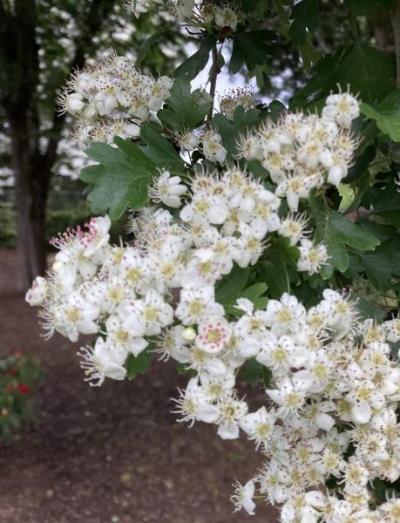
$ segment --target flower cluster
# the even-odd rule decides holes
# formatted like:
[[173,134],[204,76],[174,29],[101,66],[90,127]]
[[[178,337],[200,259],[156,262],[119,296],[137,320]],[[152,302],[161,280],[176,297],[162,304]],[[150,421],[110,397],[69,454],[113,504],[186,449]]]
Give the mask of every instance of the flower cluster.
[[216,162],[221,164],[225,161],[227,152],[222,143],[222,135],[211,129],[204,132],[201,138],[202,147],[203,153],[206,159],[212,162]]
[[247,110],[251,108],[255,105],[255,98],[251,90],[251,89],[240,87],[238,88],[234,88],[228,91],[221,97],[220,102],[220,110],[228,119],[233,120],[234,116],[235,110],[240,106]]
[[[257,475],[242,486],[238,484],[232,497],[235,508],[254,514],[256,497],[281,506],[282,523],[393,523],[399,521],[400,501],[392,498],[379,505],[372,488],[375,479],[393,483],[400,478],[400,425],[397,420],[400,397],[400,368],[395,348],[400,339],[400,318],[394,318],[379,325],[370,319],[361,320],[353,297],[326,288],[317,304],[307,309],[297,296],[286,293],[261,305],[242,296],[226,307],[219,293],[221,283],[230,282],[233,267],[257,269],[268,256],[268,244],[279,236],[298,251],[297,270],[312,274],[318,273],[328,258],[325,245],[313,242],[311,225],[305,213],[297,214],[300,199],[307,197],[311,189],[327,183],[337,184],[347,171],[355,144],[348,127],[358,113],[358,102],[348,93],[330,96],[321,115],[286,114],[277,124],[268,124],[240,141],[241,157],[259,160],[268,171],[276,188],[267,187],[238,168],[223,166],[226,154],[220,135],[211,129],[198,136],[190,130],[179,139],[181,149],[188,152],[201,144],[205,158],[219,163],[218,172],[198,171],[189,183],[163,169],[148,192],[152,203],[131,219],[130,227],[135,239],[131,245],[109,245],[109,217],[93,218],[87,227],[68,232],[53,241],[59,251],[47,278],[38,278],[25,298],[32,305],[42,305],[41,315],[49,334],[56,330],[75,343],[81,334],[97,334],[94,346],[80,348],[81,364],[91,385],[101,385],[106,378],[121,380],[127,376],[127,360],[146,351],[156,352],[163,361],[172,358],[194,374],[175,400],[175,414],[191,425],[198,421],[216,425],[217,434],[224,439],[235,439],[245,433],[266,461]],[[264,404],[254,409],[252,401],[239,396],[237,385],[240,369],[250,362],[266,376]]]
[[228,5],[215,6],[213,1],[207,0],[169,0],[165,2],[161,0],[124,0],[124,4],[136,17],[147,12],[154,7],[163,8],[175,14],[181,23],[199,26],[214,26],[217,30],[226,31],[235,31],[240,20],[244,15]]
[[59,104],[62,110],[80,118],[80,123],[76,131],[78,140],[85,143],[90,140],[112,142],[114,136],[131,137],[139,135],[139,125],[149,118],[151,111],[155,112],[160,109],[165,99],[169,96],[172,80],[164,76],[156,80],[139,72],[130,62],[127,58],[112,54],[107,59],[89,64],[81,71],[75,73],[67,84],[66,91],[59,97]]
[[[126,373],[124,366],[129,353],[136,356],[148,347],[150,338],[160,335],[176,318],[184,326],[199,324],[200,331],[207,328],[210,311],[218,312],[218,317],[224,314],[224,308],[213,301],[215,283],[230,273],[235,263],[242,268],[255,264],[266,249],[266,236],[278,231],[286,224],[278,216],[279,198],[240,171],[233,169],[221,176],[205,173],[197,175],[191,185],[191,197],[181,206],[181,199],[188,190],[178,176],[172,176],[166,171],[161,172],[150,192],[153,201],[174,208],[181,207],[178,221],[168,210],[146,208],[132,224],[136,239],[134,246],[118,247],[109,245],[110,218],[93,218],[86,228],[69,231],[52,242],[59,249],[48,278],[37,278],[27,296],[27,301],[32,305],[43,305],[42,316],[49,335],[55,330],[76,343],[80,334],[100,334],[94,349],[83,349],[84,365],[90,380],[101,383],[105,377],[124,378]],[[205,348],[214,335],[212,330],[199,344]],[[182,290],[174,312],[173,306],[176,288]],[[296,241],[301,242],[300,251],[307,240],[297,231]],[[312,274],[317,267],[303,266]],[[299,266],[305,263],[305,257],[300,255]],[[223,328],[225,320],[221,319],[218,328]],[[310,249],[326,249],[321,245]],[[201,323],[207,315],[206,324]]]
[[196,0],[173,0],[174,6],[179,19],[182,23],[189,23],[192,25],[200,25],[215,26],[216,30],[229,31],[235,31],[243,14],[228,5],[216,6],[214,2],[207,0],[202,1]]
[[240,156],[248,160],[258,159],[269,173],[272,180],[277,186],[276,194],[287,199],[290,210],[297,211],[300,200],[308,197],[312,189],[320,187],[326,182],[337,186],[346,175],[350,166],[357,143],[349,129],[352,120],[359,116],[359,106],[357,100],[347,92],[328,96],[321,116],[311,115],[287,113],[276,123],[268,122],[253,133],[242,138],[239,145]]
[[[308,523],[391,522],[399,521],[399,500],[390,500],[378,507],[371,491],[372,482],[378,478],[393,482],[400,477],[398,446],[400,442],[400,429],[396,414],[400,397],[400,367],[391,345],[400,339],[400,320],[394,319],[377,326],[372,320],[359,321],[354,303],[332,290],[324,290],[322,302],[307,311],[294,297],[286,294],[278,301],[271,299],[265,312],[248,310],[245,316],[248,322],[257,320],[262,345],[255,354],[256,360],[271,371],[271,382],[266,393],[271,402],[237,420],[238,425],[267,457],[267,461],[259,474],[244,486],[238,485],[233,501],[237,508],[244,507],[250,514],[255,509],[253,499],[255,488],[272,504],[282,504],[281,522],[288,523],[303,521]],[[338,496],[325,485],[328,479],[336,486]]]
[[[136,236],[135,245],[122,247],[108,245],[108,218],[94,218],[87,228],[68,233],[54,242],[60,247],[48,279],[38,278],[27,296],[28,303],[44,306],[42,314],[50,331],[54,329],[76,342],[80,334],[99,333],[94,349],[81,348],[82,365],[91,384],[101,384],[105,378],[122,379],[126,376],[125,362],[129,353],[137,356],[152,342],[162,359],[172,358],[196,373],[176,401],[175,412],[189,424],[199,421],[216,424],[218,436],[235,440],[243,431],[267,458],[261,472],[243,487],[237,486],[233,502],[253,514],[255,489],[271,503],[283,504],[281,520],[286,523],[301,521],[334,523],[347,521],[392,522],[399,505],[396,499],[374,508],[369,485],[376,477],[395,482],[400,476],[400,433],[396,415],[400,394],[400,367],[392,355],[392,344],[400,341],[400,320],[395,318],[379,326],[371,320],[360,321],[352,300],[332,290],[325,290],[321,302],[307,310],[294,295],[285,294],[278,300],[269,300],[265,309],[256,309],[248,299],[237,299],[235,317],[231,319],[216,298],[215,283],[231,271],[234,262],[243,268],[255,263],[264,252],[266,236],[280,229],[279,198],[238,171],[229,171],[221,178],[204,174],[193,179],[191,197],[181,208],[179,221],[164,209],[147,209],[131,224]],[[248,402],[240,398],[235,386],[238,372],[247,360],[255,360],[271,374],[264,405],[253,412]],[[176,203],[185,194],[180,180],[163,171],[154,188],[157,201]],[[339,498],[324,486],[332,477],[336,480]]]
[[207,129],[203,131],[199,129],[197,133],[191,131],[185,132],[176,138],[177,143],[182,153],[191,152],[201,146],[204,156],[208,161],[221,164],[225,161],[227,152],[222,143],[222,138],[220,134],[213,129]]

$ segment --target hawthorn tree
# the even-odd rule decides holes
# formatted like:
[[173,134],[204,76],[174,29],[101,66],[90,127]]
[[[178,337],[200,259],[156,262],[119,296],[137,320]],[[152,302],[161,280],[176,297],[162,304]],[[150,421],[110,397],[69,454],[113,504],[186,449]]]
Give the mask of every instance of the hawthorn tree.
[[[173,8],[178,34],[187,31],[197,50],[177,67],[172,76],[151,77],[129,58],[114,54],[99,59],[69,81],[61,101],[64,110],[79,118],[78,135],[94,163],[81,171],[81,180],[88,185],[88,200],[95,216],[88,226],[58,237],[54,245],[60,250],[47,278],[37,278],[25,299],[32,305],[42,306],[41,316],[48,335],[56,331],[75,343],[83,333],[96,335],[93,344],[80,349],[81,365],[90,384],[98,387],[108,379],[122,380],[146,371],[155,357],[176,360],[179,371],[188,373],[188,386],[177,394],[175,411],[182,421],[214,423],[221,439],[235,439],[244,433],[267,457],[259,473],[235,490],[232,500],[236,508],[254,514],[257,499],[282,506],[282,523],[399,522],[400,443],[398,417],[400,410],[399,376],[400,208],[398,165],[400,161],[399,2],[390,0],[345,0],[337,4],[315,0],[255,0],[209,1],[179,0],[175,2],[129,1],[132,11]],[[269,399],[255,411],[251,399],[241,399],[235,384],[242,379],[263,388]],[[225,94],[216,102],[221,68],[242,76],[244,85]],[[129,225],[126,244],[109,245],[111,222],[127,213]],[[290,70],[280,78],[287,88],[288,106],[273,97],[279,63]],[[208,89],[194,89],[190,82],[208,67]],[[259,90],[255,92],[247,88],[254,77]],[[153,34],[145,45],[153,45],[159,35]]]

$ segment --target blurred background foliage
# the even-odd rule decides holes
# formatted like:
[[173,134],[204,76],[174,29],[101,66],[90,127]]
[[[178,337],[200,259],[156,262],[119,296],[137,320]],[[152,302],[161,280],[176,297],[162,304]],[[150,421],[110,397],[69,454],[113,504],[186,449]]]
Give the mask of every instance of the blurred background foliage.
[[[66,223],[73,225],[88,215],[83,203],[85,198],[81,186],[61,180],[59,176],[77,178],[85,159],[71,135],[72,122],[64,115],[60,115],[56,101],[69,74],[77,68],[82,68],[87,60],[101,56],[111,48],[121,54],[128,54],[150,74],[172,74],[176,63],[184,58],[183,43],[185,35],[176,29],[176,19],[166,11],[153,9],[138,18],[125,9],[121,0],[0,0],[0,241],[7,245],[17,244],[20,265],[21,287],[26,287],[34,275],[44,271],[46,245],[43,239]],[[64,197],[64,203],[59,207],[60,199],[52,195],[60,190]],[[156,34],[156,41],[148,42],[147,36]]]
[[[125,9],[120,0],[0,0],[0,163],[1,174],[0,243],[13,246],[18,236],[21,267],[40,255],[27,248],[26,234],[39,236],[40,250],[46,250],[40,236],[47,239],[57,231],[84,221],[89,214],[84,187],[76,178],[86,159],[71,137],[72,121],[56,112],[56,99],[70,71],[91,58],[101,56],[111,47],[121,54],[129,54],[139,67],[154,75],[172,74],[178,65],[177,75],[197,86],[207,84],[210,50],[218,41],[220,76],[218,82],[220,92],[231,85],[244,84],[247,76],[263,104],[263,113],[277,116],[284,108],[313,110],[330,91],[340,86],[359,94],[364,104],[363,140],[360,146],[360,156],[350,175],[351,193],[332,196],[355,213],[378,189],[372,184],[391,178],[400,160],[399,148],[400,128],[396,123],[400,102],[400,96],[397,91],[399,70],[395,63],[399,58],[399,2],[395,0],[239,0],[209,2],[222,5],[230,4],[244,15],[235,32],[204,31],[200,28],[187,29],[180,26],[167,1],[136,17]],[[25,284],[43,267],[40,262],[20,271],[25,274]],[[29,172],[18,175],[21,154],[27,158]],[[31,229],[31,223],[43,221],[42,226]],[[19,127],[21,110],[24,127],[22,133]],[[185,62],[186,53],[192,56]]]

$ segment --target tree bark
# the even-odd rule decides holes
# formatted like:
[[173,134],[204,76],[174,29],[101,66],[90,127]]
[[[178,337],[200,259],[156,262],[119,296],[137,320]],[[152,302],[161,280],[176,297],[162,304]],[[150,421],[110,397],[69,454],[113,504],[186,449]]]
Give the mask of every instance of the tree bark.
[[24,292],[29,287],[36,276],[44,273],[46,268],[46,254],[45,231],[46,211],[48,191],[48,183],[50,176],[48,169],[41,160],[36,150],[32,150],[32,122],[27,114],[10,117],[10,126],[12,146],[12,160],[15,177],[15,188],[17,223],[17,241],[19,289]]

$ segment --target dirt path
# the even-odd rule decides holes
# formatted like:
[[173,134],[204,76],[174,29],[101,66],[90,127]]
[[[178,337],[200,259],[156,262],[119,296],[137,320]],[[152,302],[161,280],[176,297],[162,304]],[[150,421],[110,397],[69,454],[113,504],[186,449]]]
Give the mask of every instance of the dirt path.
[[158,364],[147,374],[131,382],[108,382],[101,389],[88,387],[84,382],[71,343],[57,336],[47,342],[40,338],[35,311],[26,306],[21,295],[15,293],[14,252],[0,250],[0,347],[20,350],[35,355],[46,371],[46,378],[37,395],[37,420],[34,426],[23,431],[19,440],[0,448],[0,523],[236,523],[250,521],[257,523],[275,523],[273,512],[261,507],[253,519],[243,513],[233,514],[229,498],[234,479],[245,481],[257,470],[260,464],[251,444],[244,440],[231,442],[223,441],[216,436],[215,428],[200,423],[191,429],[177,423],[171,413],[171,397],[175,395],[177,386],[184,384],[185,378],[177,376],[172,365]]

